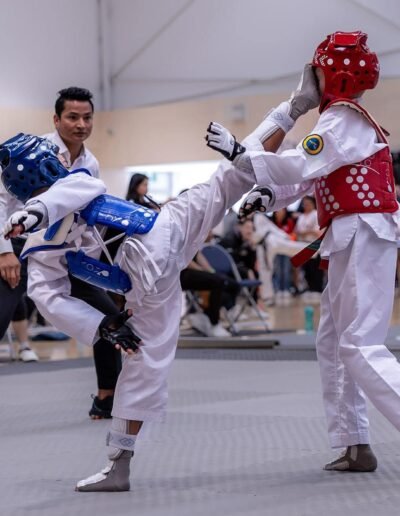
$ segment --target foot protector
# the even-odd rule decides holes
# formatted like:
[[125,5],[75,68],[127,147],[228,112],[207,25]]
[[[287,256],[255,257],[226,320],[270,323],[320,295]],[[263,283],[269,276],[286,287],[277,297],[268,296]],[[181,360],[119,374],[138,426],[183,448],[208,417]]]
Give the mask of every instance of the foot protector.
[[349,446],[339,458],[325,465],[323,469],[327,471],[356,472],[372,472],[376,470],[377,466],[377,460],[370,446],[368,445],[355,445],[353,446]]
[[129,478],[130,470],[130,461],[133,455],[133,451],[121,450],[115,450],[115,451],[110,457],[111,461],[109,465],[98,473],[78,482],[75,490],[81,492],[115,492],[130,491],[130,482]]

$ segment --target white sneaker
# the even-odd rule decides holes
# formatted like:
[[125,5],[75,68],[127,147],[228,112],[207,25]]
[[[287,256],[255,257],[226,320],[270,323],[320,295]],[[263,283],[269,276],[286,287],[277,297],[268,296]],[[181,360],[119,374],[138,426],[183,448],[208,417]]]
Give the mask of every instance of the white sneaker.
[[308,303],[306,302],[310,302],[312,298],[312,293],[309,291],[306,291],[300,295],[302,301]]
[[225,329],[220,323],[217,324],[211,327],[211,333],[208,335],[211,337],[230,337],[232,336],[230,332]]
[[263,302],[266,307],[271,307],[275,305],[276,303],[276,297],[272,297],[264,299],[263,298]]
[[268,319],[270,318],[270,314],[262,309],[263,308],[258,307],[259,312],[262,318],[264,319]]
[[25,348],[19,351],[19,359],[24,362],[35,362],[39,361],[39,358],[36,353],[32,349],[28,348]]
[[313,304],[319,304],[321,299],[321,293],[316,291],[312,291],[311,293],[311,297],[310,302]]
[[208,317],[203,313],[194,313],[188,315],[188,319],[193,329],[194,329],[206,336],[210,335],[212,330],[212,326],[210,321]]

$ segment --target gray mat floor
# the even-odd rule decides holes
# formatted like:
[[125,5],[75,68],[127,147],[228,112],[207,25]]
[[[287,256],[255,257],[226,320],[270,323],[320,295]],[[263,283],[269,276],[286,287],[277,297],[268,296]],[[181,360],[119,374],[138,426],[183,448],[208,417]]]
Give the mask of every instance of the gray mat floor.
[[327,443],[316,361],[208,360],[186,358],[176,360],[171,377],[169,414],[166,424],[147,427],[133,462],[132,491],[128,493],[76,493],[73,489],[77,480],[97,471],[105,465],[104,437],[109,424],[105,421],[92,421],[86,416],[95,382],[93,369],[88,367],[72,368],[5,375],[0,376],[0,433],[0,516],[93,516],[139,515],[144,516],[233,516],[238,515],[311,516],[347,514],[369,516],[398,516],[400,501],[400,434],[371,407],[370,413],[374,447],[380,462],[378,471],[372,474],[347,474],[323,472],[320,467],[333,456]]

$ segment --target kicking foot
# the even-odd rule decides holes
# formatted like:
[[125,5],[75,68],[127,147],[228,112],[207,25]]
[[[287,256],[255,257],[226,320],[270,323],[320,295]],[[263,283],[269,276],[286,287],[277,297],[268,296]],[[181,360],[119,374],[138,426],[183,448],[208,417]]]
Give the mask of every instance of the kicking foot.
[[93,403],[91,408],[89,412],[89,416],[94,420],[103,419],[110,419],[113,405],[113,396],[108,396],[103,399],[101,399],[96,396],[92,395]]
[[327,471],[357,472],[372,472],[376,470],[377,466],[377,460],[370,446],[368,444],[349,446],[339,458],[325,465],[323,469]]
[[116,450],[114,456],[111,460],[111,464],[98,473],[78,482],[75,488],[75,491],[84,492],[121,492],[130,490],[130,483],[129,479],[130,469],[130,461],[133,455],[133,452],[125,450]]

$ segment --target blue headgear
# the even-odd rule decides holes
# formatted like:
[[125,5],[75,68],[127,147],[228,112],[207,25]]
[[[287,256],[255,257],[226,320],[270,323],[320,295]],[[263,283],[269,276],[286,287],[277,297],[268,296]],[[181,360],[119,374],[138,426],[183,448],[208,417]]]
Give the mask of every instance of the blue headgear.
[[1,179],[7,191],[22,202],[26,202],[36,190],[53,185],[57,180],[67,176],[69,172],[60,162],[57,157],[59,148],[46,139],[22,133],[20,133],[0,145],[0,164],[2,168]]

